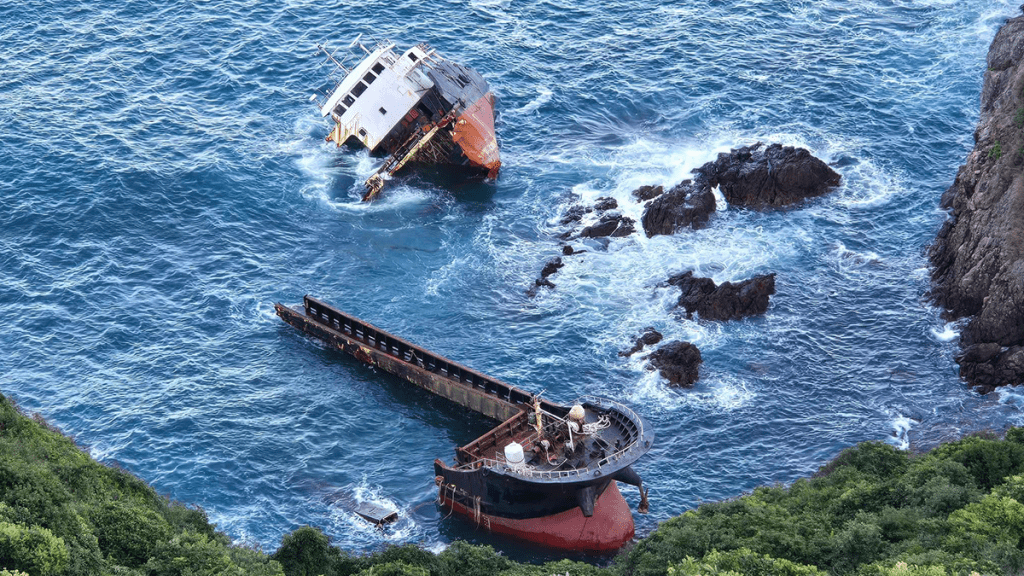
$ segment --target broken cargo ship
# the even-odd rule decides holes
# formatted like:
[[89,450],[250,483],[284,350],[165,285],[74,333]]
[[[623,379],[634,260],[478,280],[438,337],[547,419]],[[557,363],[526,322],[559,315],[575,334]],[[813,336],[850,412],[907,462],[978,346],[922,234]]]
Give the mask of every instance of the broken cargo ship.
[[599,554],[617,550],[634,537],[633,516],[615,481],[638,486],[641,496],[639,512],[646,512],[647,498],[640,477],[630,466],[651,448],[655,434],[640,416],[619,402],[590,397],[581,398],[572,408],[556,404],[456,363],[388,333],[307,295],[300,309],[275,304],[276,312],[285,322],[328,345],[501,423],[469,445],[456,448],[454,464],[435,459],[434,468],[439,504],[482,529],[545,547]]
[[322,116],[330,116],[335,124],[326,139],[339,145],[348,144],[365,146],[371,153],[386,153],[387,158],[377,171],[366,180],[363,201],[372,199],[384,186],[384,175],[390,176],[409,163],[437,164],[465,166],[490,178],[497,176],[501,163],[494,125],[494,96],[484,78],[473,69],[445,59],[425,43],[418,44],[400,54],[395,52],[395,44],[384,39],[368,50],[357,38],[353,45],[358,45],[366,55],[359,63],[350,67],[336,57],[337,52],[318,44],[318,48],[345,76],[317,102]]

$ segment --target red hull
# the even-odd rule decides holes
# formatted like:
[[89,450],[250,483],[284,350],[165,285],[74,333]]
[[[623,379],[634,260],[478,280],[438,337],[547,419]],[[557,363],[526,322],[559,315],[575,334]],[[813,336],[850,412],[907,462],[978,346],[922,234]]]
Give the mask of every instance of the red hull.
[[496,178],[501,165],[499,151],[494,128],[494,95],[488,91],[485,95],[471,105],[456,119],[453,129],[453,141],[460,146],[463,152],[472,165],[487,170],[490,178]]
[[596,501],[593,516],[586,518],[579,507],[554,515],[527,519],[513,519],[491,516],[482,513],[477,517],[473,510],[455,501],[446,499],[442,489],[439,494],[441,505],[464,517],[478,526],[492,532],[532,543],[543,547],[597,554],[613,552],[621,548],[634,537],[634,525],[631,510],[618,489],[616,482],[612,481]]

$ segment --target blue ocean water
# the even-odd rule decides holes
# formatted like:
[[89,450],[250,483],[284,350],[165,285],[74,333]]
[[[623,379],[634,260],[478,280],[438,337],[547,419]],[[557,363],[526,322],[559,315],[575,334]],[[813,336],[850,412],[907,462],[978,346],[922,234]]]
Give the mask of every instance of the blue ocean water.
[[[417,542],[435,550],[460,537],[522,553],[441,514],[435,505],[432,463],[489,428],[489,424],[304,338],[273,316],[273,302],[298,303],[306,292],[469,366],[564,403],[586,393],[621,399],[646,416],[658,431],[656,446],[636,467],[650,487],[651,515],[636,517],[638,535],[696,504],[807,475],[845,447],[867,439],[920,448],[975,430],[1024,424],[1024,393],[1012,388],[981,397],[962,385],[953,362],[957,333],[923,297],[929,285],[925,249],[945,217],[937,202],[971,147],[987,47],[1002,20],[1018,11],[1016,2],[969,0],[700,0],[682,3],[611,0],[365,2],[329,7],[314,1],[261,2],[254,0],[85,3],[29,1],[0,5],[0,313],[0,391],[49,419],[102,461],[120,464],[174,499],[201,506],[235,540],[274,549],[284,534],[305,523],[320,527],[345,549],[367,552],[389,543]],[[360,185],[379,160],[323,142],[328,127],[307,99],[327,78],[313,47],[326,39],[342,46],[360,33],[390,38],[403,47],[426,40],[446,56],[482,71],[497,95],[503,168],[497,182],[444,185],[418,174],[399,178],[374,205],[359,203]],[[804,146],[836,166],[845,181],[837,192],[794,209],[766,214],[725,208],[707,229],[648,239],[639,235],[588,245],[552,278],[558,287],[531,299],[524,293],[559,247],[560,216],[572,204],[611,195],[635,219],[643,212],[629,193],[642,184],[673,185],[719,152],[758,141]],[[673,306],[678,291],[659,284],[687,268],[721,282],[777,271],[777,293],[766,316],[728,323],[687,321]],[[618,356],[646,326],[699,345],[704,358],[700,383],[692,390],[671,389],[639,359]],[[397,508],[402,520],[381,533],[350,513],[359,501]]]

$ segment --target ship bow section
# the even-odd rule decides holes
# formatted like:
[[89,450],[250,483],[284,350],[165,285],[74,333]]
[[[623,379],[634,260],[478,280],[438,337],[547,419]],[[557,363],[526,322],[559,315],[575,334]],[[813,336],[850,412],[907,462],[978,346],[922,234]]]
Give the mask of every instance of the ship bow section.
[[485,170],[489,178],[495,178],[498,174],[501,165],[498,145],[495,134],[494,123],[494,96],[492,92],[488,92],[470,105],[456,120],[453,129],[453,140],[462,150],[470,164]]

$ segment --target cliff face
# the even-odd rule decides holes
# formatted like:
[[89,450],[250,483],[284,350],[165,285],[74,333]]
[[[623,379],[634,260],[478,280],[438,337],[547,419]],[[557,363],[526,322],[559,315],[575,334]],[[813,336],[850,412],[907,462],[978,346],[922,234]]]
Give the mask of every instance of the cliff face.
[[963,378],[986,393],[996,386],[1024,383],[1024,20],[1024,16],[1009,19],[997,34],[990,48],[981,99],[980,119],[974,135],[975,145],[952,185],[942,196],[941,205],[951,211],[951,218],[943,224],[929,253],[934,268],[932,296],[937,304],[945,308],[949,319],[970,318],[961,335],[962,352],[957,357]]

